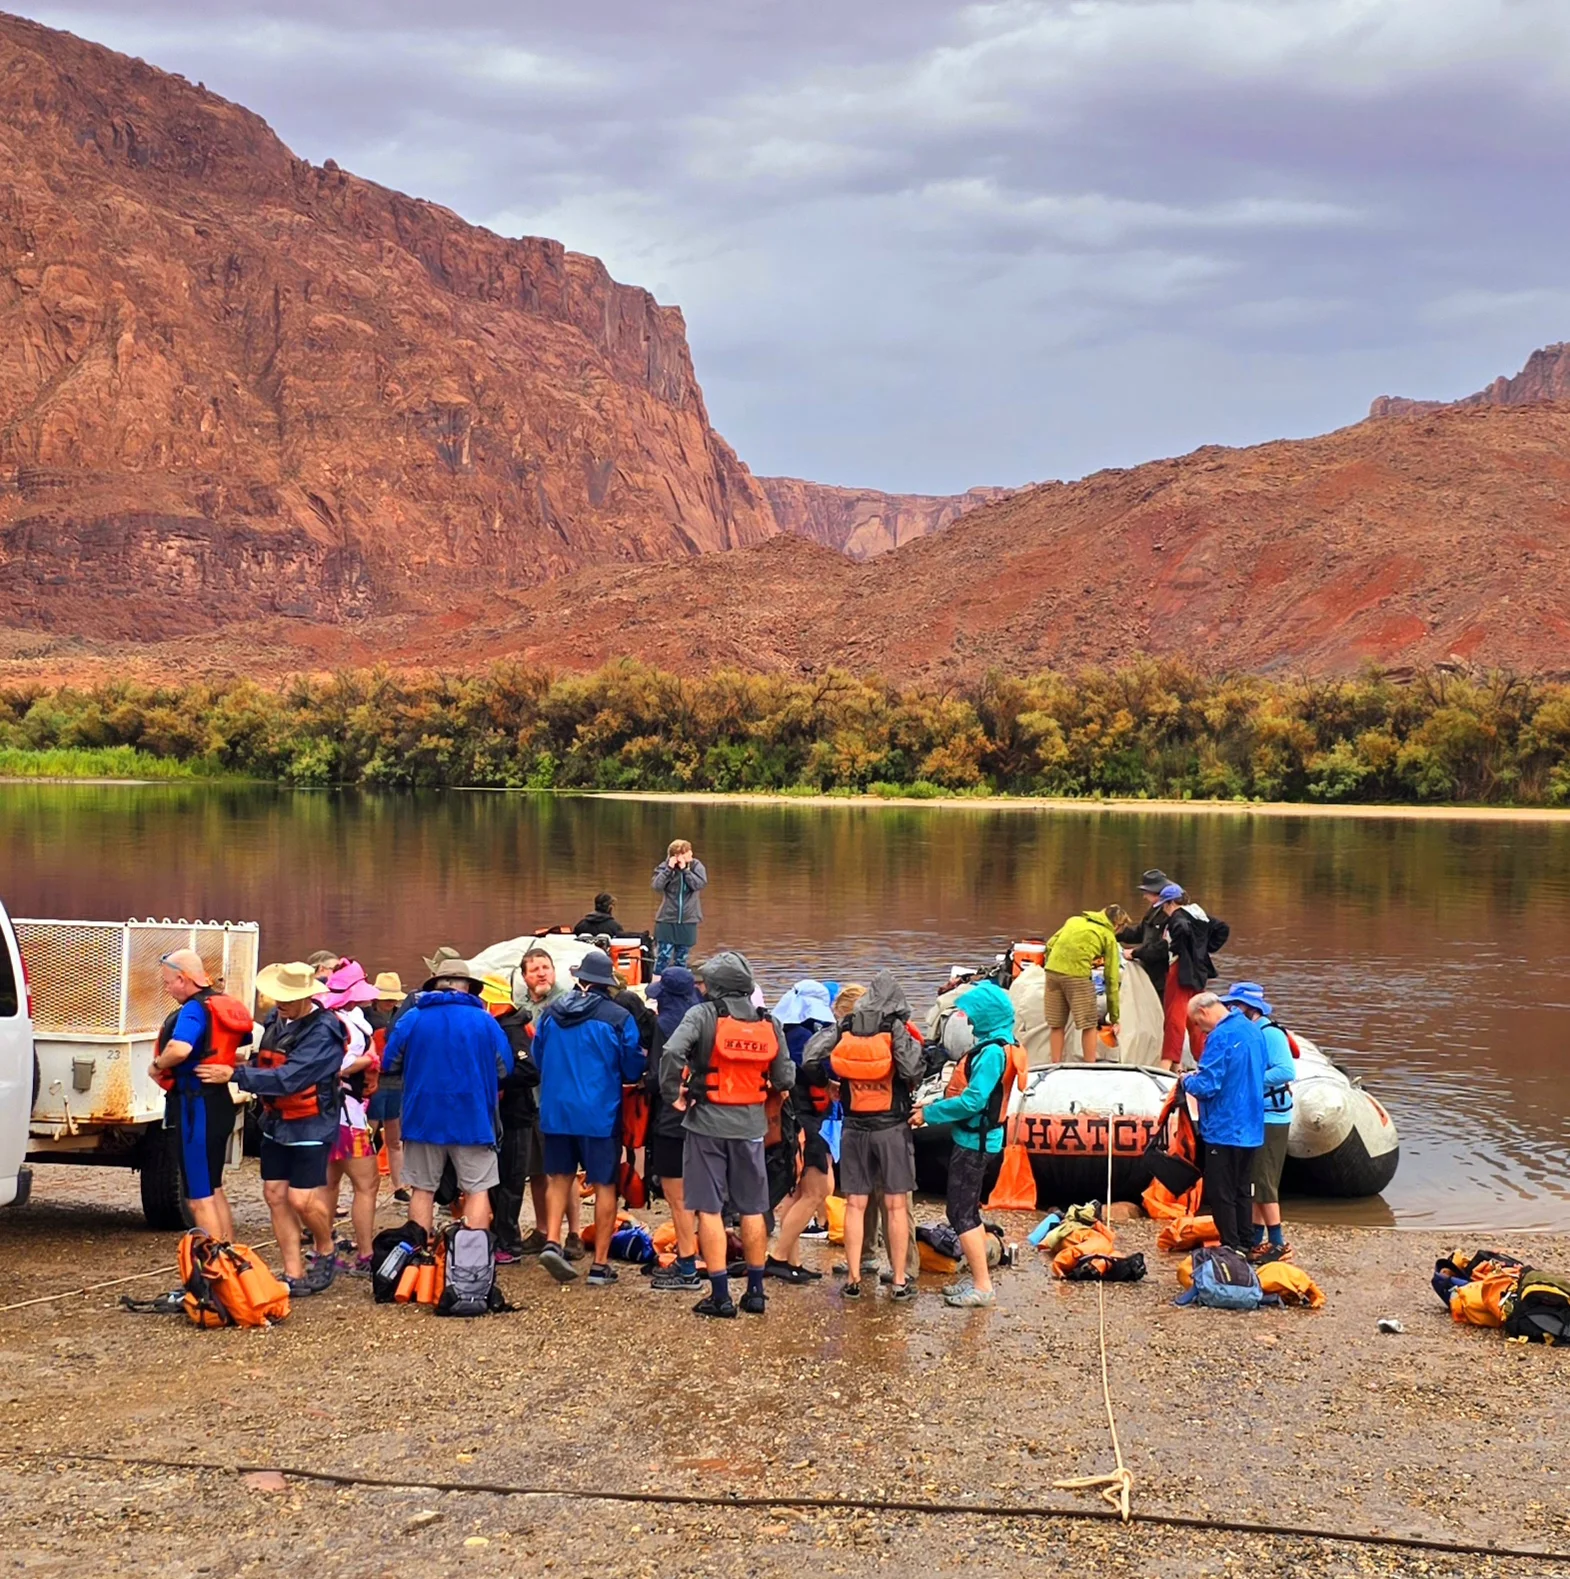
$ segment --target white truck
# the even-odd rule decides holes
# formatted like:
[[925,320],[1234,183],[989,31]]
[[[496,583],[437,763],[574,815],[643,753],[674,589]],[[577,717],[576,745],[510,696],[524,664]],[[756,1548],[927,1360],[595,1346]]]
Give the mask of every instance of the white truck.
[[[162,991],[158,966],[163,955],[187,947],[199,953],[214,984],[246,1004],[253,999],[259,931],[254,923],[163,921],[89,922],[17,919],[5,947],[18,949],[31,1006],[30,1099],[26,1137],[28,1162],[121,1167],[139,1171],[142,1208],[150,1229],[178,1229],[189,1223],[181,1193],[176,1133],[163,1127],[165,1095],[148,1071],[159,1027],[174,1005]],[[229,1162],[238,1163],[242,1143],[239,1124],[230,1138]],[[4,1199],[7,1154],[0,1134],[0,1202]],[[0,1061],[0,1105],[5,1104],[5,1063]],[[5,1026],[3,977],[0,973],[0,1027]],[[15,1123],[6,1105],[0,1129]]]
[[33,1038],[30,1002],[20,949],[4,906],[0,904],[0,1206],[25,1204],[30,1192],[31,1174],[25,1166],[33,1085]]

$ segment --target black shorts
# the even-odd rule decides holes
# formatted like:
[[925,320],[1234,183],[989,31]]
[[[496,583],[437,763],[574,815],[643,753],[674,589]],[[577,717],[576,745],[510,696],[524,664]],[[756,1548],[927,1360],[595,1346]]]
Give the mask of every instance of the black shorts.
[[672,1136],[652,1131],[647,1138],[646,1149],[646,1170],[651,1177],[680,1181],[683,1176],[684,1135],[680,1134]]
[[981,1204],[988,1165],[992,1159],[987,1152],[955,1144],[952,1148],[948,1171],[946,1195],[946,1214],[948,1222],[958,1235],[982,1227]]
[[832,1153],[821,1132],[821,1122],[803,1121],[802,1128],[804,1136],[802,1170],[813,1170],[826,1174],[830,1173],[832,1162]]
[[260,1157],[260,1170],[263,1181],[285,1180],[292,1190],[311,1190],[326,1186],[331,1142],[327,1140],[297,1145],[287,1145],[264,1137],[261,1144]]

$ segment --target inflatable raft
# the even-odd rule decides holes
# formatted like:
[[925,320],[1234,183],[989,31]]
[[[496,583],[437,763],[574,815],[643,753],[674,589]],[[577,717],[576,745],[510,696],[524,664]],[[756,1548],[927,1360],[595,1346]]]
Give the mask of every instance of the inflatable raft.
[[[1033,1065],[1026,1087],[1010,1101],[1014,1137],[1028,1152],[1041,1206],[1057,1206],[1105,1196],[1108,1143],[1113,1147],[1113,1198],[1137,1201],[1153,1177],[1144,1154],[1161,1137],[1157,1119],[1176,1077],[1155,1067],[1160,1051],[1160,1003],[1145,977],[1137,969],[1126,972],[1122,1008],[1122,1047],[1103,1052],[1101,1062],[1048,1064],[1046,1030],[1041,1021],[1042,972],[1034,967],[1025,969],[1011,986],[1021,1038]],[[1300,1050],[1283,1191],[1297,1195],[1354,1198],[1377,1195],[1392,1182],[1399,1162],[1399,1136],[1388,1111],[1316,1045],[1293,1030]],[[922,1190],[943,1190],[950,1142],[944,1129],[924,1128],[916,1132],[918,1179]],[[923,1086],[917,1100],[926,1104],[942,1097],[948,1070]],[[1067,1046],[1077,1048],[1077,1035],[1071,1027]]]

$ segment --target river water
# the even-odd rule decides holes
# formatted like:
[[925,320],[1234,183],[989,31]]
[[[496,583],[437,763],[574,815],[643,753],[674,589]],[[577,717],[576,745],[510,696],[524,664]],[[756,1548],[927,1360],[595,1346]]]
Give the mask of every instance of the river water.
[[953,962],[983,964],[1013,936],[1044,935],[1072,911],[1117,900],[1134,912],[1140,871],[1159,864],[1233,929],[1220,978],[1263,980],[1282,1019],[1330,1048],[1393,1113],[1403,1138],[1400,1171],[1381,1201],[1293,1205],[1299,1215],[1410,1227],[1495,1229],[1570,1226],[1570,987],[1570,825],[1524,822],[887,807],[685,804],[470,793],[388,796],[261,787],[0,785],[0,896],[13,915],[99,920],[151,915],[259,921],[264,961],[332,947],[417,982],[421,956],[444,942],[468,952],[541,925],[575,921],[602,887],[619,895],[618,914],[637,927],[651,922],[650,872],[671,837],[690,837],[712,875],[700,948],[731,945],[747,952],[772,998],[802,975],[854,980],[885,964],[903,975],[914,1003],[923,1008]]

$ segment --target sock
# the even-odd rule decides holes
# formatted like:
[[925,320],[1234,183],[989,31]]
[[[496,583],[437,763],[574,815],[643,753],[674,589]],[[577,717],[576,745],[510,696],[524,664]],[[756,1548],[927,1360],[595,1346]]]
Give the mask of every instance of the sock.
[[1269,1244],[1275,1248],[1283,1248],[1285,1243],[1282,1224],[1276,1224],[1268,1228]]
[[1264,1242],[1266,1235],[1266,1230],[1264,1225],[1256,1223],[1252,1225],[1250,1232],[1250,1244],[1257,1247]]
[[747,1268],[747,1290],[749,1294],[755,1293],[761,1295],[765,1293],[765,1269],[751,1267]]
[[730,1301],[729,1280],[728,1275],[723,1273],[710,1276],[712,1297],[717,1304],[722,1304]]
[[685,1256],[678,1255],[675,1264],[676,1269],[681,1276],[686,1277],[696,1276],[696,1254]]
[[554,1251],[559,1255],[562,1253],[563,1247],[559,1241],[553,1239],[547,1241],[546,1245],[542,1248],[547,1251]]

